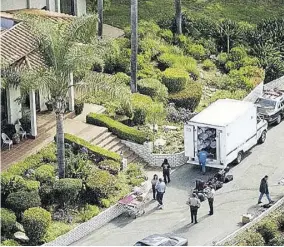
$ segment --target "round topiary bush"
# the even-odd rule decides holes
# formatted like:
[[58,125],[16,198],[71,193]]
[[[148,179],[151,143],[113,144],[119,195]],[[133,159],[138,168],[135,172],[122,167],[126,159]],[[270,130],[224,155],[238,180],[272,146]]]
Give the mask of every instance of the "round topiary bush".
[[7,206],[13,210],[14,212],[19,213],[23,212],[27,209],[32,207],[36,207],[41,205],[41,201],[39,195],[37,191],[30,191],[32,192],[24,191],[21,191],[12,193],[7,197],[6,202]]
[[87,187],[87,188],[92,194],[95,198],[94,198],[97,203],[102,198],[106,198],[114,194],[115,192],[116,178],[112,175],[109,172],[97,169],[92,172],[88,178],[86,183]]
[[15,226],[16,222],[16,216],[14,212],[5,208],[1,208],[1,235],[4,236],[8,236],[12,231]]
[[266,243],[268,244],[270,240],[271,240],[276,236],[278,228],[277,223],[271,220],[266,220],[257,227],[257,232],[260,233],[263,238],[265,242]]
[[65,206],[65,204],[73,204],[77,201],[78,197],[79,194],[82,189],[82,180],[80,179],[64,178],[66,179],[61,179],[55,182],[54,185],[54,197],[61,206]]
[[198,44],[189,44],[186,48],[186,52],[190,55],[191,55],[196,59],[202,59],[206,54],[206,49],[202,46],[204,45]]
[[49,212],[42,208],[38,207],[34,207],[29,209],[24,212],[23,221],[23,226],[28,237],[29,237],[31,245],[32,244],[38,244],[47,231],[47,229],[49,226],[51,222],[51,215]]
[[169,96],[169,101],[174,103],[177,107],[181,107],[183,108],[190,109],[192,112],[197,107],[201,99],[202,93],[202,88],[201,84],[192,82],[191,82],[189,83],[188,83],[185,89],[177,93],[171,94]]
[[207,60],[204,60],[202,64],[202,68],[205,70],[212,70],[216,68],[215,64],[209,59],[205,59]]
[[162,81],[168,89],[169,93],[179,92],[180,91],[184,89],[188,80],[189,80],[189,76],[187,72],[185,70],[176,68],[168,68],[163,72],[163,76]]
[[118,72],[118,73],[114,75],[115,80],[120,84],[124,84],[128,86],[130,85],[130,76],[129,76],[126,74],[122,72]]
[[131,95],[131,102],[133,110],[133,123],[136,125],[141,125],[145,123],[147,114],[147,107],[152,104],[153,104],[151,97],[137,93],[135,93]]
[[20,244],[16,241],[12,239],[8,239],[2,242],[1,243],[2,246],[20,246]]
[[48,182],[52,182],[55,178],[55,170],[54,166],[50,165],[43,165],[39,167],[35,170],[35,176],[38,181],[42,183]]
[[39,195],[41,199],[42,205],[47,206],[47,205],[51,205],[54,201],[54,193],[53,186],[50,184],[45,184],[47,183],[43,184],[42,184],[39,190]]
[[150,78],[148,79],[142,79],[137,82],[138,91],[142,94],[148,95],[149,96],[162,102],[166,101],[166,100],[168,96],[168,90],[166,86],[162,84],[159,80]]
[[217,56],[217,60],[220,66],[221,65],[225,65],[226,63],[229,59],[229,57],[227,53],[223,52],[222,52]]
[[109,173],[113,175],[117,175],[119,173],[121,165],[120,163],[113,160],[106,160],[99,162],[99,164],[98,165],[100,169],[108,171]]
[[261,234],[260,234],[256,232],[251,232],[243,237],[241,241],[239,241],[238,246],[264,246],[265,242]]

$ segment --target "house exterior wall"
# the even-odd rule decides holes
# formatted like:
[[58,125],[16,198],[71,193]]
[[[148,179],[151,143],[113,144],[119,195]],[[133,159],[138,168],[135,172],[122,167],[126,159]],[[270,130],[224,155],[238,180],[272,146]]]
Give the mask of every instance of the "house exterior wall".
[[22,9],[27,8],[27,0],[1,0],[1,11],[11,10]]
[[20,89],[15,87],[9,86],[6,91],[7,93],[7,104],[8,118],[8,122],[9,124],[13,124],[19,119],[22,117],[22,111],[21,113],[22,105],[20,104],[16,101],[21,95]]
[[46,111],[47,109],[46,105],[45,104],[48,100],[48,96],[49,96],[48,92],[45,91],[47,90],[41,89],[39,91],[39,97],[40,111]]
[[86,0],[74,0],[75,12],[76,16],[81,16],[86,14]]

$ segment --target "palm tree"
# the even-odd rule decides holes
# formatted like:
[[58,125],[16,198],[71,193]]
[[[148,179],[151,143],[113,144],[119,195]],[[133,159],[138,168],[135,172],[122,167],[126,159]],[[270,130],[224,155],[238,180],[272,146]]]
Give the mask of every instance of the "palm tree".
[[138,43],[138,4],[137,0],[131,0],[131,79],[130,86],[132,94],[137,92],[137,63]]
[[177,30],[177,34],[182,34],[182,19],[181,4],[181,0],[175,0],[175,18]]
[[64,135],[64,128],[63,121],[66,108],[66,100],[69,89],[70,74],[77,71],[89,70],[92,65],[95,52],[96,46],[90,43],[95,37],[97,32],[96,28],[97,17],[94,15],[77,18],[73,18],[70,22],[56,22],[40,18],[35,19],[30,17],[27,21],[31,24],[31,27],[34,32],[39,44],[39,49],[42,54],[46,66],[38,71],[29,70],[22,74],[21,81],[21,89],[26,92],[34,89],[45,88],[50,94],[51,100],[53,104],[53,108],[56,115],[56,131],[57,153],[57,157],[59,174],[59,178],[65,178],[65,158]]
[[104,0],[98,0],[97,4],[98,14],[99,19],[98,26],[98,35],[101,39],[102,38],[103,32],[103,8]]

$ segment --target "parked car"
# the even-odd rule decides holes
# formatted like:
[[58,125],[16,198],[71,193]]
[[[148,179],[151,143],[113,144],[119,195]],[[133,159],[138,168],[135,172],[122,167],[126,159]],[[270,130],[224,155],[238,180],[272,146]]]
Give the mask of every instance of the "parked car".
[[188,240],[182,237],[181,237],[174,235],[169,235],[153,234],[155,235],[151,235],[137,242],[134,246],[187,246],[188,244]]

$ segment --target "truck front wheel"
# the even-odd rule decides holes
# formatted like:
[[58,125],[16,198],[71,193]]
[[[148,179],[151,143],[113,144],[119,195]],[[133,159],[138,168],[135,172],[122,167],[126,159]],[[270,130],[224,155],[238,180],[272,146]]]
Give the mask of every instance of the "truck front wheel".
[[259,144],[263,144],[264,143],[266,139],[267,132],[268,131],[264,130],[261,135],[261,136],[258,141]]
[[243,158],[243,153],[244,152],[240,151],[237,156],[236,161],[235,159],[236,164],[242,163],[241,162]]
[[276,120],[276,125],[280,124],[280,123],[282,119],[282,118],[281,114],[279,114]]

